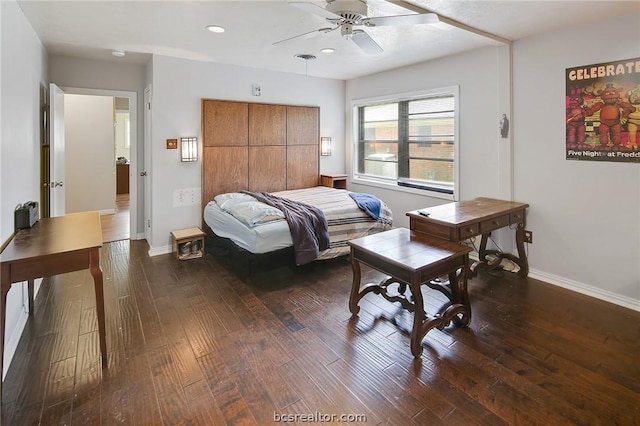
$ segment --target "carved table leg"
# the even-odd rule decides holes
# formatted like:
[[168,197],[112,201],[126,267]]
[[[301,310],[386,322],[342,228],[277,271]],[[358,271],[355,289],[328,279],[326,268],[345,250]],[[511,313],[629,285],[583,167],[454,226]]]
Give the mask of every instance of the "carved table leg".
[[[506,258],[510,260],[519,266],[518,275],[523,278],[528,276],[529,267],[524,244],[525,227],[524,223],[519,223],[516,228],[515,237],[516,245],[518,256],[508,253],[504,253],[497,250],[487,250],[486,247],[489,234],[483,234],[479,250],[479,260],[471,266],[468,277],[470,279],[476,276],[481,269],[490,270],[500,266],[502,260]],[[487,262],[486,255],[494,255],[495,259]]]
[[[442,292],[450,299],[450,304],[445,304],[441,313],[434,315],[427,315],[424,310],[422,292],[420,283],[411,283],[411,290],[414,300],[414,321],[411,338],[411,350],[414,357],[418,359],[421,356],[423,349],[421,344],[424,337],[431,329],[436,328],[441,330],[452,322],[457,326],[468,326],[471,320],[471,310],[467,287],[467,282],[469,267],[469,260],[468,255],[465,255],[462,266],[457,271],[453,271],[448,274],[449,282],[447,286],[450,290],[449,294]],[[436,289],[433,284],[428,281],[423,283],[433,289]]]
[[486,249],[490,233],[483,233],[481,237],[481,241],[478,252],[479,261],[482,262],[486,262],[487,251]]
[[367,294],[372,292],[380,295],[391,302],[399,302],[403,307],[411,312],[413,309],[412,303],[402,294],[388,294],[388,287],[393,284],[398,283],[401,291],[406,288],[406,284],[393,277],[388,276],[382,279],[379,284],[369,283],[361,286],[361,274],[360,265],[356,255],[352,254],[351,261],[353,276],[352,286],[350,294],[349,305],[350,312],[356,316],[359,310],[358,302]]
[[529,267],[525,249],[524,247],[525,225],[524,223],[519,223],[516,230],[516,244],[518,255],[518,259],[516,262],[520,268],[518,275],[524,278],[528,276]]
[[468,286],[467,286],[469,267],[468,257],[466,257],[464,266],[457,272],[450,273],[450,283],[453,299],[453,303],[462,306],[461,314],[463,315],[460,317],[456,314],[452,319],[452,320],[456,326],[468,326],[471,320],[471,315],[470,300],[468,294]]
[[468,272],[468,278],[470,279],[477,276],[479,269],[490,269],[492,266],[489,265],[486,257],[491,252],[486,249],[490,233],[484,233],[481,237],[481,241],[480,245],[478,249],[478,261],[474,262],[471,266]]
[[421,289],[421,283],[411,282],[411,291],[414,303],[414,319],[411,337],[411,351],[415,359],[420,358],[423,351],[421,343],[423,338],[428,330],[424,330],[423,326],[425,319],[424,304]]
[[359,293],[361,277],[361,272],[359,262],[355,258],[353,251],[352,250],[351,257],[351,264],[353,273],[351,293],[350,294],[349,307],[350,311],[353,315],[357,315],[360,309],[358,305],[360,298],[358,293]]

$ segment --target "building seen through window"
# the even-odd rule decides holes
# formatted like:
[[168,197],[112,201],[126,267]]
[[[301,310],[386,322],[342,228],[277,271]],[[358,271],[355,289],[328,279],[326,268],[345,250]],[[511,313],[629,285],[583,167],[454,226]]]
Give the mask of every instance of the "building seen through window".
[[357,174],[363,177],[371,177],[386,180],[395,180],[398,185],[420,188],[453,194],[455,182],[455,93],[439,94],[435,96],[377,104],[358,106]]

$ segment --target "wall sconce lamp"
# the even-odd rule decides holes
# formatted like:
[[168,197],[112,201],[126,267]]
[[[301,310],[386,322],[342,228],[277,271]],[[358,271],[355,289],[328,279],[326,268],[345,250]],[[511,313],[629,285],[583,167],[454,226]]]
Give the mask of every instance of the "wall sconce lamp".
[[181,162],[194,162],[198,160],[198,154],[197,137],[186,137],[181,139]]
[[332,138],[330,137],[321,137],[321,155],[324,156],[331,156],[332,154]]

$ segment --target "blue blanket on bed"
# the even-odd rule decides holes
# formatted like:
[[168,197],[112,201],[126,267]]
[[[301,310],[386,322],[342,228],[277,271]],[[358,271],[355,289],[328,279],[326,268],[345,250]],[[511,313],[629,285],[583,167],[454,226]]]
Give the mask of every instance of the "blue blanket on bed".
[[360,209],[361,209],[374,219],[377,220],[379,219],[381,208],[381,201],[376,197],[370,194],[362,193],[358,193],[350,192],[349,195],[356,203]]

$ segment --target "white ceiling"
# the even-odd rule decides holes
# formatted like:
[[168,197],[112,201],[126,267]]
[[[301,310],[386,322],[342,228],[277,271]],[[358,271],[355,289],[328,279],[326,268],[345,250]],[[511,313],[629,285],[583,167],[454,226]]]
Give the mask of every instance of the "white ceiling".
[[[274,46],[274,42],[329,26],[325,19],[292,6],[286,0],[232,1],[39,1],[23,0],[18,3],[50,55],[57,55],[145,64],[152,54],[246,66],[334,79],[349,79],[485,46],[493,46],[548,31],[571,26],[588,25],[596,21],[624,14],[640,12],[640,0],[614,1],[533,1],[511,0],[494,1],[472,0],[419,0],[399,1],[369,0],[369,16],[404,15],[424,11],[437,13],[442,20],[437,24],[408,26],[365,28],[366,32],[385,50],[381,53],[367,56],[351,41],[343,39],[337,30],[308,39],[296,40]],[[215,35],[204,28],[211,24],[223,26],[227,32]],[[123,59],[111,56],[111,49],[122,49],[128,53]],[[314,54],[318,59],[307,61],[295,58],[295,54]],[[465,25],[497,37],[489,37],[462,29]],[[322,54],[320,48],[335,47],[335,54]],[[324,7],[325,1],[312,1]]]

